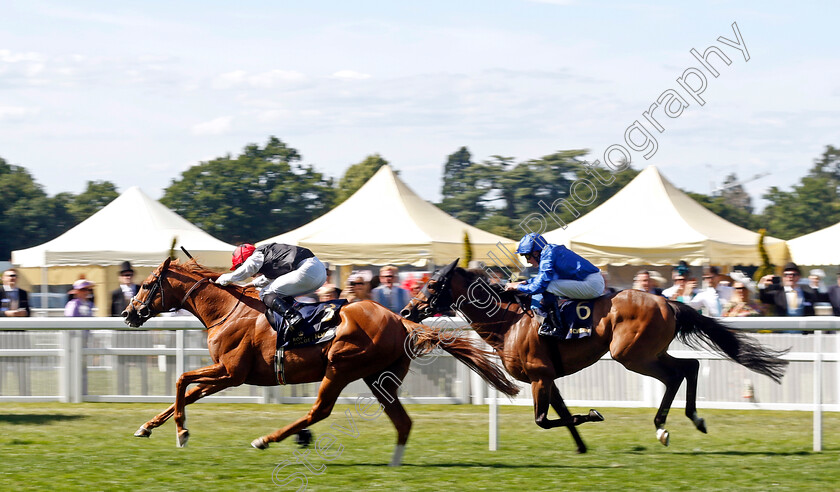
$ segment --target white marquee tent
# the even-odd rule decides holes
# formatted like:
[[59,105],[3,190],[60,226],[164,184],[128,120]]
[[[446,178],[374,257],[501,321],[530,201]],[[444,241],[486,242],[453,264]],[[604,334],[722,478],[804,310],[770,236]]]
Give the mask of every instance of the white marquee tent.
[[792,239],[787,242],[791,257],[794,262],[800,265],[840,265],[840,250],[836,245],[840,244],[840,223],[832,226]]
[[228,267],[234,246],[214,238],[157,201],[150,198],[137,187],[132,187],[87,219],[56,238],[41,245],[12,252],[12,263],[19,268],[29,284],[41,284],[44,292],[47,285],[69,285],[81,274],[96,283],[95,294],[99,312],[104,311],[110,290],[117,287],[118,271],[123,261],[129,261],[136,270],[140,280],[167,257],[174,239],[177,255],[182,259],[186,258],[180,250],[182,245],[204,266],[220,268]]
[[205,266],[228,266],[233,246],[213,237],[144,193],[137,187],[131,187],[92,216],[58,237],[39,246],[12,252],[12,263],[19,267],[90,265],[102,266],[117,265],[124,261],[129,261],[135,266],[157,266],[166,258],[172,245],[173,238],[177,238],[176,249],[182,245]]
[[[656,167],[648,166],[637,177],[611,198],[592,211],[562,228],[546,233],[545,237],[549,242],[565,244],[597,265],[675,265],[682,259],[693,265],[711,264],[718,265],[757,265],[761,263],[757,246],[759,234],[731,223],[711,212],[674,186],[660,174]],[[767,236],[764,244],[773,263],[783,264],[787,255],[785,241]]]
[[514,241],[479,229],[454,218],[417,195],[386,164],[354,194],[330,212],[299,228],[257,243],[277,242],[308,247],[322,260],[335,265],[382,265],[387,264],[424,266],[429,263],[444,264],[462,256],[465,231],[469,236],[474,258],[491,265],[495,262],[511,264],[502,248],[512,253],[517,245]]

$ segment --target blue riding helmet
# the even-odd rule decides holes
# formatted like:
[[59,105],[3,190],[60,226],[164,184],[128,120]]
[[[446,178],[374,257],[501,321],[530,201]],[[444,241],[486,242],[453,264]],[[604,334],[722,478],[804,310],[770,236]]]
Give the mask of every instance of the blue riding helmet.
[[520,255],[528,255],[536,251],[540,251],[547,245],[547,241],[538,233],[529,233],[521,239],[517,248],[516,253]]

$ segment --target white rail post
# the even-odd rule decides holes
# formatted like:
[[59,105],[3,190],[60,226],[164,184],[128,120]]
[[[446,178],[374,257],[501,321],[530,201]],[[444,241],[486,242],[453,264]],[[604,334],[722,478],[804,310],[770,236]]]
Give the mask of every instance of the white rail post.
[[460,404],[470,404],[470,381],[472,372],[463,364],[456,364],[456,375],[458,382],[457,388],[456,388],[458,400]]
[[84,331],[76,330],[70,332],[69,346],[70,350],[69,365],[69,376],[70,380],[69,389],[69,401],[73,403],[78,403],[82,402],[83,396],[83,373],[82,366],[86,363],[83,344],[83,336]]
[[494,451],[498,450],[498,437],[499,432],[498,417],[498,394],[497,390],[488,384],[487,386],[487,390],[489,397],[489,450]]
[[185,371],[185,330],[176,330],[176,347],[175,376],[175,380],[181,376]]
[[814,331],[814,403],[813,426],[813,451],[818,452],[822,450],[822,381],[822,331],[818,329]]
[[72,370],[72,366],[71,361],[73,356],[72,351],[71,337],[72,331],[68,330],[60,332],[59,336],[62,349],[61,362],[61,369],[59,373],[59,381],[60,401],[64,403],[71,403]]

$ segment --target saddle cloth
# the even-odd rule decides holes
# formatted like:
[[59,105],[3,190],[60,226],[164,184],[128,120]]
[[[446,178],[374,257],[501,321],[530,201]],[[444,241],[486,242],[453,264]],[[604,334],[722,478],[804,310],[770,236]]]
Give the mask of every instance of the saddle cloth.
[[[591,335],[593,319],[593,300],[576,300],[562,299],[557,310],[559,320],[553,318],[552,323],[558,330],[560,334],[565,333],[565,337],[561,336],[560,338],[571,339],[585,338]],[[562,324],[557,322],[562,320]]]
[[[327,342],[335,338],[335,329],[340,322],[339,312],[342,307],[347,304],[347,300],[341,299],[315,303],[301,303],[295,302],[294,306],[300,313],[304,319],[289,339],[285,341],[282,347],[288,349],[309,346]],[[285,319],[279,314],[274,311],[274,326],[285,328]]]

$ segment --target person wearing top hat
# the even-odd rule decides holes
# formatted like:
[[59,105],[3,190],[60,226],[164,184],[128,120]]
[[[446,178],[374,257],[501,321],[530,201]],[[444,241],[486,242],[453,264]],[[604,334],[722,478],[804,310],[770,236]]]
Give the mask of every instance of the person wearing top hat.
[[121,265],[121,269],[119,275],[119,287],[112,292],[111,297],[111,303],[110,316],[114,317],[121,316],[122,311],[127,307],[130,301],[139,291],[139,285],[133,283],[134,271],[129,261],[124,261]]
[[761,301],[771,307],[774,316],[811,316],[815,314],[814,305],[821,300],[820,294],[808,285],[803,285],[799,283],[801,275],[800,268],[794,263],[788,262],[783,269],[783,276],[780,283],[773,283],[773,275],[766,275],[759,281],[759,297]]

